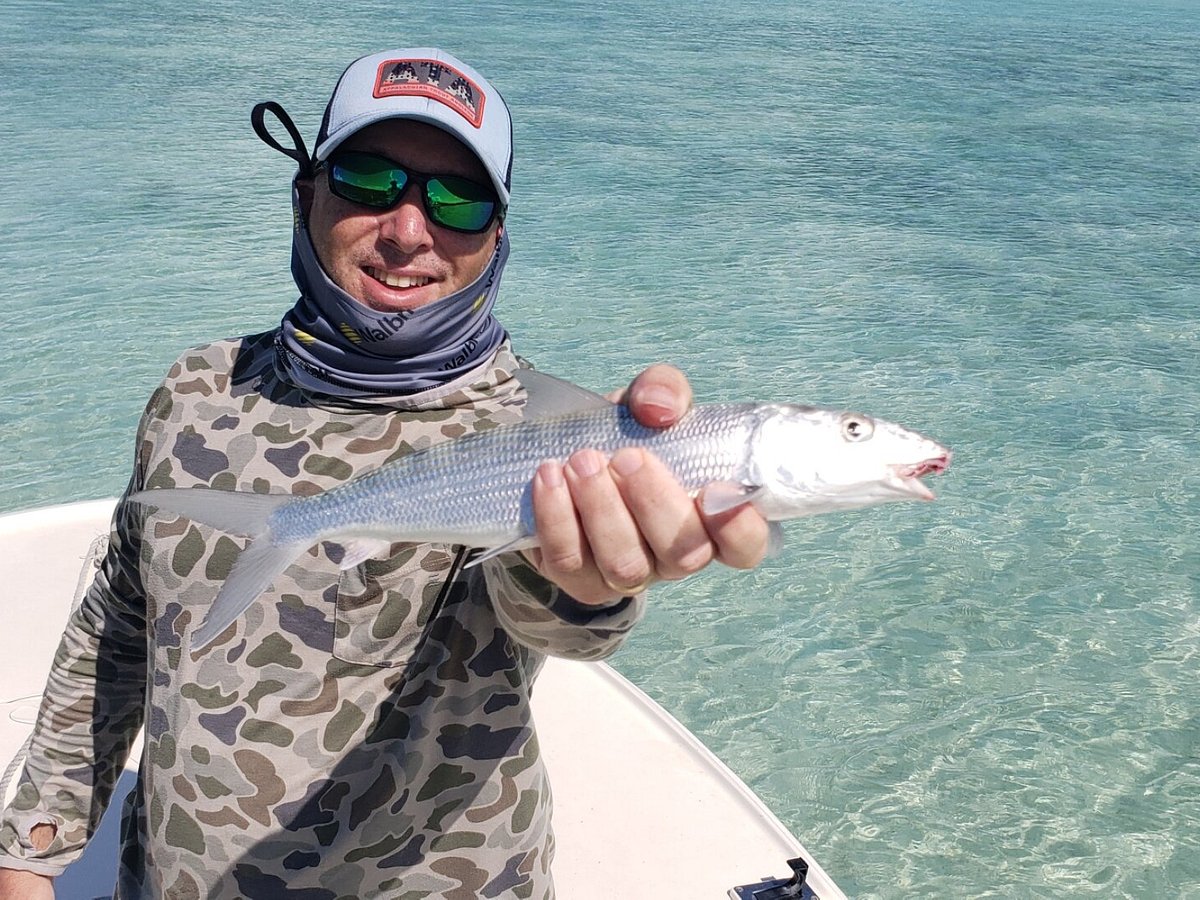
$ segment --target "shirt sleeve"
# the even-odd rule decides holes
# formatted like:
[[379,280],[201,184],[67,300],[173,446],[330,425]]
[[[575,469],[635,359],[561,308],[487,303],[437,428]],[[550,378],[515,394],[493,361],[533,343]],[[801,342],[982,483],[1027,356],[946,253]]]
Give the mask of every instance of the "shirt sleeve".
[[496,614],[502,625],[515,640],[541,653],[577,660],[599,660],[608,657],[619,648],[645,612],[645,593],[625,598],[612,605],[597,607],[580,603],[541,576],[519,553],[506,553],[487,560],[481,566]]
[[[106,809],[142,723],[147,666],[146,607],[139,569],[142,509],[121,499],[115,509],[108,548],[90,588],[69,618],[53,662],[13,799],[0,815],[0,866],[56,877],[81,855]],[[38,824],[51,824],[56,834],[46,850],[35,850],[29,835]],[[129,490],[142,486],[141,466],[136,466]],[[139,448],[144,434],[139,428]]]

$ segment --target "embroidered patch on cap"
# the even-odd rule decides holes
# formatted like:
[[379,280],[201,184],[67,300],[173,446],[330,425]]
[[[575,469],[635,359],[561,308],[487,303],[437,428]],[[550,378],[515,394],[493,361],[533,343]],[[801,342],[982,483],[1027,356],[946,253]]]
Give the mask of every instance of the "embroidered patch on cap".
[[438,60],[420,59],[396,59],[383,61],[379,66],[374,93],[375,98],[394,96],[422,96],[441,102],[461,115],[478,129],[482,123],[485,101],[484,93],[470,78],[450,64]]

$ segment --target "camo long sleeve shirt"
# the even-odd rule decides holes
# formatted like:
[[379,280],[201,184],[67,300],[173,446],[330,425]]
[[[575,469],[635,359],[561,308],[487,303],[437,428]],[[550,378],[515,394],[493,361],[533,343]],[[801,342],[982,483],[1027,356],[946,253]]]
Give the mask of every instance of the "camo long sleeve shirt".
[[[614,651],[643,612],[640,597],[597,611],[581,608],[511,553],[463,571],[464,547],[393,544],[388,555],[340,572],[340,547],[323,542],[302,555],[214,644],[195,654],[185,648],[245,542],[189,520],[118,503],[107,558],[61,642],[16,797],[0,821],[0,865],[55,875],[79,855],[99,820],[139,726],[146,725],[139,784],[126,803],[118,898],[407,898],[552,898],[550,796],[530,713],[531,686],[545,653],[594,660]],[[324,409],[275,376],[271,335],[267,334],[200,347],[182,355],[151,399],[140,425],[132,489],[193,486],[312,495],[423,446],[519,419],[520,390],[511,375],[518,364],[507,345],[471,383],[403,411]],[[44,852],[29,845],[29,827],[38,821],[56,825],[56,838]]]

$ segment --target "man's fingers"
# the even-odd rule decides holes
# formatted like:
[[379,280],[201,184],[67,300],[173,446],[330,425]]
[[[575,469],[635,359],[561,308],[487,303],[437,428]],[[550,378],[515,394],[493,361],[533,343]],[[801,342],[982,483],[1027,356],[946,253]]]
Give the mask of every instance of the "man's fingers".
[[638,422],[646,427],[661,428],[674,424],[691,406],[693,397],[690,385],[683,373],[672,365],[657,364],[648,368],[638,375],[626,390],[617,394],[613,401],[627,404]]
[[758,565],[767,553],[769,538],[769,525],[762,515],[748,503],[707,517],[701,514],[708,533],[716,546],[716,559],[728,566],[739,569],[749,569]]
[[604,456],[595,450],[582,450],[573,455],[564,469],[567,484],[579,515],[579,520],[600,576],[607,585],[617,590],[640,586],[655,576],[653,561],[641,537],[638,527],[613,479]]
[[555,580],[562,577],[577,577],[590,562],[590,557],[568,488],[564,478],[562,465],[556,461],[548,461],[541,464],[534,477],[532,498],[539,544],[536,555],[532,556],[541,572]]
[[[680,579],[705,567],[715,558],[734,568],[751,568],[762,560],[768,548],[768,525],[759,513],[747,505],[707,517],[662,461],[644,448],[626,447],[609,459],[596,450],[579,450],[564,464],[544,462],[534,478],[532,497],[539,548],[528,554],[544,575],[582,603],[604,603],[621,594],[635,593],[653,579]],[[689,410],[693,395],[685,375],[673,366],[658,364],[643,371],[626,390],[609,398],[627,404],[635,419],[644,426],[660,429],[674,424]]]
[[714,558],[715,548],[691,498],[661,461],[654,455],[640,448],[625,448],[615,454],[609,465],[622,495],[654,557],[654,565],[660,578],[676,580],[700,570]]

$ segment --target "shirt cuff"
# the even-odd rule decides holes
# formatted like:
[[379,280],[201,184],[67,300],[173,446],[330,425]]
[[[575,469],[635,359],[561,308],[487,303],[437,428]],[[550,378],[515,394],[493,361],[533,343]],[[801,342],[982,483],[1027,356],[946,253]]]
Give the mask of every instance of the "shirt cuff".
[[634,602],[635,596],[627,596],[606,604],[585,604],[560,591],[551,605],[552,611],[563,620],[573,625],[587,625],[604,618],[622,613]]

